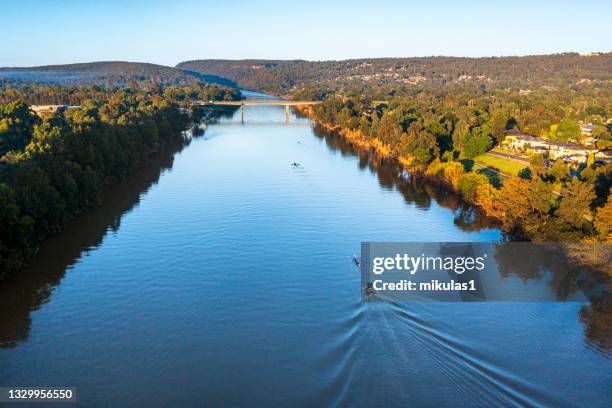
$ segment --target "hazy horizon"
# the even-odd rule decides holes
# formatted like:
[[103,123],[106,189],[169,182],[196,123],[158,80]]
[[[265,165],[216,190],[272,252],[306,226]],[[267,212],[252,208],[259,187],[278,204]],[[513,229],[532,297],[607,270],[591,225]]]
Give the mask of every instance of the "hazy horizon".
[[149,1],[90,3],[69,0],[58,4],[25,0],[24,2],[3,4],[4,27],[12,36],[0,58],[1,67],[26,67],[106,61],[145,62],[174,67],[178,62],[199,59],[259,59],[324,61],[366,58],[404,58],[432,56],[483,57],[544,55],[568,52],[608,52],[612,43],[612,34],[606,17],[612,13],[612,5],[607,2],[591,0],[579,3],[546,1],[534,3],[525,1],[494,3],[478,0],[465,5],[445,0],[430,4],[409,1],[398,5],[388,0],[374,3],[363,1],[326,3],[318,0],[306,4],[271,1],[251,2],[236,1],[231,8],[214,2],[186,0],[168,4],[155,0]]

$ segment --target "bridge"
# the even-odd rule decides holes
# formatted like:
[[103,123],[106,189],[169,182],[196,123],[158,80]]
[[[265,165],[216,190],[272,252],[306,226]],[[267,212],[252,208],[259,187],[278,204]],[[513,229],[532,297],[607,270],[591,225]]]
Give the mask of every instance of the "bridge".
[[320,101],[302,101],[280,100],[269,101],[261,100],[242,100],[240,101],[195,101],[191,102],[192,105],[209,106],[240,106],[241,110],[241,121],[244,122],[244,106],[258,106],[262,105],[273,106],[285,106],[285,121],[289,122],[289,106],[306,106],[315,105],[321,103]]

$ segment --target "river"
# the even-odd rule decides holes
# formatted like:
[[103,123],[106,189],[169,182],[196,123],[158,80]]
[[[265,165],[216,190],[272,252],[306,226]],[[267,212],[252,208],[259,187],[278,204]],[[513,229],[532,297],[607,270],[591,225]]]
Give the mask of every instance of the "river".
[[382,406],[610,406],[612,387],[611,355],[600,332],[582,317],[587,303],[361,303],[360,275],[350,257],[359,253],[361,241],[457,241],[492,242],[505,239],[495,225],[449,193],[409,182],[398,167],[357,151],[337,137],[312,128],[310,120],[292,115],[287,125],[283,106],[246,107],[242,124],[239,111],[211,126],[187,145],[159,153],[128,180],[104,192],[104,204],[70,223],[64,232],[44,244],[29,270],[11,278],[0,289],[0,386],[75,386],[79,406]]

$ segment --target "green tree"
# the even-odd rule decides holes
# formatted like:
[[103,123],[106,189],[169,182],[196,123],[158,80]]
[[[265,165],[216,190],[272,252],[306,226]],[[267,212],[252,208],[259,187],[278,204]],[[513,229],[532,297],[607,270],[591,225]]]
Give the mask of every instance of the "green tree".
[[510,118],[506,110],[498,109],[492,113],[490,120],[491,133],[497,144],[503,141],[506,135],[506,131],[508,130],[508,126]]
[[554,195],[551,185],[539,179],[527,180],[517,177],[513,177],[505,181],[500,192],[500,199],[499,204],[503,225],[506,230],[522,231],[537,240],[546,240],[547,226],[550,220],[550,212]]
[[487,126],[472,129],[471,135],[468,139],[464,146],[463,151],[465,157],[470,159],[484,153],[489,150],[492,146],[492,140],[490,136],[490,132]]
[[567,165],[563,161],[559,159],[554,162],[552,166],[548,171],[548,174],[555,178],[556,180],[563,181],[567,179],[569,175],[569,169]]
[[557,128],[555,137],[557,140],[566,142],[570,139],[576,139],[580,136],[581,132],[580,125],[574,121],[568,118],[564,118],[559,124]]
[[415,122],[410,125],[408,133],[403,135],[402,142],[401,153],[408,155],[413,157],[416,163],[421,164],[426,164],[438,156],[439,152],[435,137],[425,130],[421,130],[417,123]]
[[402,133],[402,128],[399,122],[399,116],[398,112],[390,111],[385,113],[382,117],[378,126],[377,133],[377,137],[383,142],[391,146],[395,146],[399,145]]
[[36,116],[30,111],[28,106],[21,100],[17,100],[4,106],[0,105],[0,156],[10,150],[21,150],[28,144],[31,137],[33,125],[38,121]]
[[555,214],[559,217],[561,221],[575,228],[581,228],[590,222],[587,220],[591,218],[590,206],[592,202],[596,197],[593,185],[589,183],[582,182],[576,178],[573,178],[564,188],[561,193],[561,200],[558,208]]
[[539,176],[543,175],[545,172],[545,163],[544,156],[540,154],[535,154],[530,157],[529,162],[529,166],[532,175]]
[[479,173],[469,172],[461,175],[458,180],[458,189],[466,200],[473,203],[476,203],[478,197],[477,193],[482,185],[490,184],[488,178],[484,175]]

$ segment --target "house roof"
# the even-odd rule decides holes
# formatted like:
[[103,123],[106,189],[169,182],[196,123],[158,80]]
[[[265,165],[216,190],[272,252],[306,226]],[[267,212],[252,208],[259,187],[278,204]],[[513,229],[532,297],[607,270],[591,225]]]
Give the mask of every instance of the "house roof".
[[538,137],[526,134],[523,134],[519,136],[518,135],[517,140],[518,140],[534,142],[545,142],[544,140]]
[[509,136],[533,136],[516,129],[510,129],[506,131],[506,135]]
[[566,142],[550,141],[546,142],[550,145],[560,147],[562,148],[566,148],[574,150],[594,150],[589,148],[577,145],[577,144]]

